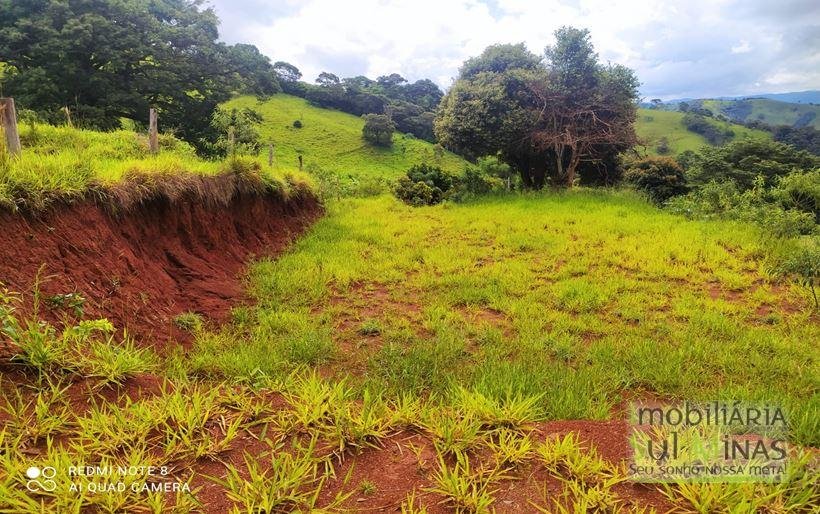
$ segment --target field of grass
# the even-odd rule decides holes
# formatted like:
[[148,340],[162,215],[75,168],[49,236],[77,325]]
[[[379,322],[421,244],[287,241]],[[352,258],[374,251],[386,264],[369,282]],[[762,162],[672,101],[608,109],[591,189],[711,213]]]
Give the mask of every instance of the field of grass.
[[[662,212],[629,192],[579,190],[481,199],[472,203],[412,209],[387,196],[332,202],[328,214],[282,258],[254,263],[247,279],[256,305],[235,307],[231,322],[218,329],[186,322],[196,339],[191,350],[157,354],[113,337],[107,324],[86,323],[61,333],[42,325],[17,323],[9,296],[3,296],[3,323],[22,343],[18,362],[34,382],[7,377],[0,406],[5,428],[0,433],[0,493],[14,512],[89,509],[187,513],[204,500],[210,512],[356,510],[395,486],[403,513],[444,507],[455,512],[521,511],[580,512],[599,506],[631,512],[624,468],[585,446],[575,432],[550,433],[546,420],[619,418],[624,401],[637,398],[776,402],[788,411],[792,443],[820,445],[817,342],[820,330],[806,290],[777,282],[766,273],[772,249],[755,229],[729,223],[687,221]],[[682,512],[727,512],[743,501],[758,510],[778,503],[796,512],[808,512],[817,492],[813,474],[804,472],[808,456],[795,455],[790,479],[776,484],[692,484],[658,489],[652,494]],[[30,461],[62,468],[74,463],[97,465],[130,463],[168,467],[166,480],[190,484],[190,490],[169,494],[151,492],[30,494],[22,485]],[[404,466],[400,483],[391,486],[382,466],[353,463],[391,452]],[[525,503],[505,509],[502,500],[512,490],[524,491]],[[141,471],[126,480],[139,485],[155,480]],[[549,480],[558,481],[554,493],[544,490]],[[93,476],[74,479],[87,487]],[[134,381],[146,390],[135,394]]]
[[809,124],[820,130],[820,106],[814,105],[790,103],[758,98],[759,99],[735,100],[703,100],[703,107],[710,110],[716,114],[725,114],[732,118],[730,114],[725,111],[729,108],[739,113],[738,104],[746,106],[744,110],[745,116],[741,121],[761,121],[773,126],[782,125],[792,126],[800,119],[806,117],[810,118]]
[[[666,137],[668,141],[671,155],[677,155],[687,150],[696,151],[709,144],[703,136],[690,131],[683,125],[682,121],[684,114],[680,112],[644,109],[639,109],[636,124],[636,131],[646,148],[646,153],[650,155],[657,155],[657,145],[662,137]],[[740,125],[714,120],[710,121],[723,129],[729,128],[735,132],[735,139],[749,137],[771,139],[771,135],[766,132],[747,128]]]
[[450,395],[460,385],[499,400],[510,394],[539,398],[537,412],[547,419],[603,419],[627,392],[695,399],[722,397],[779,401],[793,409],[794,437],[803,443],[818,444],[816,413],[820,400],[815,388],[819,369],[814,344],[820,334],[806,290],[777,283],[766,274],[767,249],[753,230],[729,224],[690,222],[665,214],[628,193],[581,192],[483,200],[474,204],[413,209],[388,198],[342,202],[283,258],[253,265],[250,284],[259,306],[236,313],[241,322],[200,338],[190,358],[199,371],[250,381],[260,373],[276,378],[300,365],[315,366],[337,377],[353,373],[354,381],[381,393]]
[[9,208],[40,209],[55,201],[69,201],[109,194],[116,188],[137,181],[140,188],[158,190],[165,186],[185,187],[184,178],[210,176],[230,172],[252,172],[273,189],[285,191],[293,185],[308,187],[312,180],[305,174],[298,173],[295,166],[288,168],[283,166],[275,170],[259,165],[249,158],[229,159],[221,162],[204,160],[196,156],[191,146],[169,135],[160,135],[160,151],[158,155],[150,154],[146,135],[130,131],[105,132],[27,123],[20,126],[20,136],[23,149],[21,156],[12,158],[0,149],[0,205]]
[[[438,159],[432,143],[399,133],[394,133],[392,148],[380,148],[365,144],[362,138],[363,119],[346,113],[312,106],[304,99],[284,94],[278,94],[264,101],[258,101],[255,97],[245,96],[227,102],[223,108],[250,108],[262,115],[263,120],[258,129],[264,144],[273,143],[275,147],[275,169],[283,167],[287,169],[297,165],[299,153],[303,156],[305,166],[318,166],[344,176],[395,178],[407,171],[410,166],[424,162],[435,163],[448,172],[461,173],[467,163],[462,158],[445,151]],[[302,128],[292,127],[295,120],[302,122]]]

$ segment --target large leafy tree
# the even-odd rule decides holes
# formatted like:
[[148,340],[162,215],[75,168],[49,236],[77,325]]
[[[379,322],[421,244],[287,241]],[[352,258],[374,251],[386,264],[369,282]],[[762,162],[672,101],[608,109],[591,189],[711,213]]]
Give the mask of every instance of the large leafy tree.
[[456,82],[442,102],[436,122],[436,134],[445,145],[470,157],[498,154],[519,172],[526,187],[541,188],[550,176],[554,183],[572,186],[582,168],[592,169],[597,177],[606,177],[618,153],[632,146],[636,139],[633,127],[635,118],[638,83],[632,71],[622,66],[600,64],[591,44],[588,31],[564,27],[555,32],[556,44],[546,49],[544,60],[528,51],[523,44],[490,46],[481,56],[466,61]]
[[218,19],[211,9],[202,9],[200,0],[34,0],[23,2],[0,0],[0,54],[9,67],[3,87],[5,94],[14,96],[22,107],[35,110],[48,119],[58,119],[60,109],[66,105],[72,110],[74,120],[86,126],[104,129],[117,128],[122,117],[146,122],[149,105],[159,108],[161,126],[176,130],[181,137],[196,144],[208,136],[210,120],[218,104],[227,99],[233,90],[242,89],[268,94],[279,89],[269,61],[250,45],[230,47],[218,42]]

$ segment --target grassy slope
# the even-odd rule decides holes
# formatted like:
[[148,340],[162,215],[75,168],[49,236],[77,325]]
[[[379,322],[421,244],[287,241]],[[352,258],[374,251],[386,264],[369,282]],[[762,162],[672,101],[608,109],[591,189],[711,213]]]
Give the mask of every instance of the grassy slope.
[[573,193],[507,197],[463,205],[411,208],[387,197],[342,202],[286,255],[275,261],[262,261],[252,269],[251,284],[259,304],[242,325],[200,339],[192,356],[195,370],[250,380],[260,373],[276,376],[299,365],[319,366],[326,377],[353,374],[353,382],[393,394],[434,392],[446,398],[458,384],[498,399],[510,392],[539,397],[539,414],[552,419],[605,418],[624,395],[649,393],[676,398],[771,399],[794,407],[795,438],[818,443],[809,415],[820,401],[812,383],[818,371],[811,342],[820,337],[805,291],[796,286],[790,290],[767,280],[759,240],[753,230],[727,223],[689,222],[662,212],[629,194],[580,191]]
[[[363,119],[346,113],[312,106],[304,99],[279,93],[263,103],[250,96],[241,97],[228,102],[226,108],[251,108],[263,115],[264,121],[259,130],[264,141],[275,143],[275,167],[293,167],[297,162],[297,155],[301,152],[306,166],[316,165],[341,174],[358,174],[377,177],[394,178],[404,172],[413,164],[434,161],[433,145],[425,141],[395,133],[393,147],[388,149],[376,148],[365,144],[362,138]],[[439,165],[444,169],[453,172],[462,172],[466,163],[464,159],[446,151]],[[291,126],[296,119],[303,123],[301,130]]]
[[[812,124],[815,128],[820,129],[820,106],[814,105],[788,103],[766,99],[751,99],[743,101],[751,103],[752,107],[752,111],[743,121],[748,121],[759,120],[771,125],[792,125],[797,121],[799,117],[806,113],[814,112],[815,114]],[[733,104],[736,101],[728,100],[704,100],[702,105],[706,108],[716,113],[721,113],[723,109]]]
[[[647,154],[656,155],[656,147],[661,137],[667,137],[673,155],[688,150],[697,151],[700,147],[708,144],[705,138],[686,129],[682,122],[683,113],[670,111],[639,109],[636,128],[639,138],[645,143]],[[750,129],[736,124],[712,120],[712,122],[724,128],[731,128],[735,133],[735,139],[746,137],[771,138],[770,134],[764,131]]]
[[[92,188],[108,188],[137,176],[154,177],[157,187],[161,186],[162,178],[172,176],[213,175],[234,170],[231,162],[206,161],[196,156],[191,146],[168,135],[160,135],[160,153],[156,156],[149,153],[146,135],[124,130],[107,133],[59,126],[23,124],[19,129],[23,149],[21,157],[9,158],[0,148],[0,204],[7,207],[24,206],[34,209],[41,208],[53,200],[81,198]],[[303,184],[311,182],[304,174],[283,167],[277,170],[262,169],[261,177],[275,187],[287,187],[288,183],[295,181]],[[245,159],[243,166],[250,168],[251,162]]]

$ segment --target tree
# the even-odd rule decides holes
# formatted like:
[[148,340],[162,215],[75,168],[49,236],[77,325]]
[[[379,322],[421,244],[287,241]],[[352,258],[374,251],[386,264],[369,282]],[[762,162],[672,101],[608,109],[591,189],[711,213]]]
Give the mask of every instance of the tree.
[[651,108],[654,109],[660,109],[663,103],[661,99],[657,98],[655,98],[650,101],[651,103]]
[[317,78],[316,83],[323,87],[328,87],[339,86],[341,83],[339,77],[332,73],[326,72],[321,72]]
[[[199,10],[199,3],[182,0],[153,1],[149,0],[103,0],[14,2],[0,0],[0,53],[8,68],[4,86],[7,94],[13,93],[20,105],[36,111],[44,118],[54,121],[61,119],[63,106],[71,107],[74,121],[89,128],[110,129],[119,127],[121,117],[147,123],[149,105],[159,109],[162,126],[202,149],[212,115],[218,104],[228,99],[231,91],[242,87],[236,78],[248,64],[258,80],[260,60],[248,58],[247,48],[231,49],[218,41],[218,19],[211,9]],[[250,79],[247,84],[263,85],[264,81]]]
[[363,138],[368,142],[377,146],[390,146],[392,143],[392,137],[394,125],[388,116],[380,114],[367,114],[363,116],[365,122],[363,128]]
[[295,82],[302,78],[302,74],[297,67],[289,63],[283,61],[279,61],[273,64],[273,69],[281,81],[286,82]]
[[688,175],[694,184],[702,185],[712,181],[722,182],[733,181],[741,191],[751,189],[757,176],[762,176],[767,186],[773,185],[778,177],[783,177],[794,171],[812,171],[820,166],[820,159],[804,151],[800,151],[789,145],[764,139],[745,138],[720,147],[703,147],[699,154],[694,155],[688,165]]
[[269,58],[260,53],[256,46],[247,44],[236,44],[228,48],[230,58],[237,75],[236,81],[239,85],[240,91],[244,93],[249,93],[259,96],[268,96],[281,91],[277,74],[270,62]]
[[599,173],[604,176],[618,153],[632,146],[636,140],[634,129],[638,83],[632,71],[620,65],[600,65],[591,44],[588,31],[564,27],[556,31],[556,44],[546,49],[544,62],[522,45],[492,45],[481,55],[464,62],[458,79],[442,101],[436,121],[436,133],[443,144],[472,158],[498,153],[503,160],[519,172],[525,187],[541,188],[550,176],[555,183],[570,186],[574,183],[580,166],[590,169],[600,168]]
[[601,65],[591,43],[589,31],[563,26],[555,32],[556,44],[546,49],[547,79],[532,82],[531,87],[538,99],[539,119],[530,136],[537,148],[547,152],[552,161],[550,168],[553,176],[560,185],[573,186],[580,163],[599,164],[611,162],[615,155],[633,146],[638,139],[634,131],[638,82],[633,72],[622,65]]

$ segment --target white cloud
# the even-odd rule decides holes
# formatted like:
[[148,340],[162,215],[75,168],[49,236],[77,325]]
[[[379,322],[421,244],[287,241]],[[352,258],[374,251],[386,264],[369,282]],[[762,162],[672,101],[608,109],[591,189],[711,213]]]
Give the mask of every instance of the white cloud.
[[[410,80],[430,78],[447,88],[464,59],[479,54],[488,44],[524,42],[539,55],[552,40],[552,32],[562,25],[590,28],[595,46],[603,60],[622,63],[635,69],[643,84],[642,89],[650,97],[702,96],[761,92],[759,87],[776,87],[781,90],[820,88],[816,73],[805,71],[818,54],[820,11],[812,2],[783,0],[774,7],[764,0],[755,3],[739,0],[640,0],[621,2],[607,0],[543,1],[519,0],[347,0],[312,0],[266,3],[260,0],[212,0],[223,21],[223,32],[227,41],[253,43],[274,60],[290,61],[302,70],[305,80],[311,81],[323,70],[342,76],[363,74],[372,77],[397,71]],[[800,40],[789,35],[801,34]]]
[[736,54],[748,53],[753,49],[747,40],[742,40],[736,45],[731,47],[731,53]]

